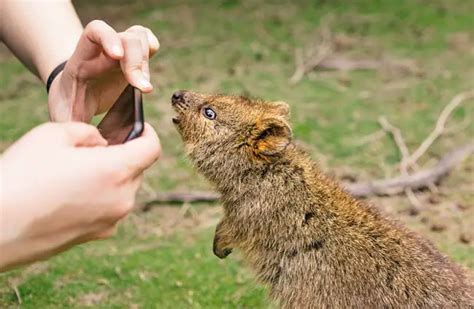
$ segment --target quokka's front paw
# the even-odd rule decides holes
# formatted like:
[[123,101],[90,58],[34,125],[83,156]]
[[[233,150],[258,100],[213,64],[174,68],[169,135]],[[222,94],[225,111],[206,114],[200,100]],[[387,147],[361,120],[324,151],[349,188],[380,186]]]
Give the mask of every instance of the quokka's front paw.
[[232,248],[226,246],[226,243],[222,241],[222,238],[216,233],[214,238],[213,245],[213,251],[216,256],[222,259],[227,257],[232,251]]
[[221,259],[223,259],[227,257],[228,255],[232,253],[232,249],[230,248],[225,248],[221,249],[217,248],[214,245],[213,251],[215,255]]
[[226,258],[232,252],[233,242],[231,241],[231,237],[232,233],[231,233],[225,220],[224,219],[217,225],[213,243],[213,251],[215,255],[221,259]]

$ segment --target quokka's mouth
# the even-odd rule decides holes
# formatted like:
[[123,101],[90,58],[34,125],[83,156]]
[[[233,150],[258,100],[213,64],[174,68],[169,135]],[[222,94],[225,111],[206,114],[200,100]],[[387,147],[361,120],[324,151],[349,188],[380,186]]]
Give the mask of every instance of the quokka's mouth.
[[[182,90],[181,90],[174,92],[171,98],[171,104],[174,110],[179,114],[179,113],[183,111],[184,107],[184,105],[187,105],[185,101],[185,99],[186,91]],[[180,119],[179,115],[176,116],[172,118],[172,122],[175,124],[179,124],[180,123]]]

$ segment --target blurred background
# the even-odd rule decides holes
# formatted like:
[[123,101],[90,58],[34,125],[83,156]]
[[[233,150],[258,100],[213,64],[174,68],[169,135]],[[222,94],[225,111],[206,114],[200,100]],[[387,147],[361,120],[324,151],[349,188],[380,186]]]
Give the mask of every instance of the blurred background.
[[[236,252],[223,261],[212,254],[213,231],[222,211],[217,203],[150,203],[144,212],[143,205],[168,192],[212,192],[212,187],[194,171],[184,155],[181,141],[171,122],[170,96],[176,89],[190,89],[201,92],[235,94],[289,102],[294,136],[331,177],[349,182],[365,181],[399,175],[400,151],[391,135],[383,130],[379,121],[383,117],[400,130],[409,151],[413,152],[434,128],[440,113],[456,95],[474,89],[474,2],[458,0],[312,1],[215,0],[209,1],[74,1],[84,25],[94,19],[103,19],[120,32],[134,24],[140,24],[150,28],[159,37],[161,48],[150,64],[155,92],[145,97],[145,116],[160,135],[164,151],[163,156],[146,175],[138,200],[137,211],[122,224],[117,235],[110,240],[81,246],[48,261],[0,275],[0,307],[51,308],[73,307],[176,308],[272,308],[265,295],[265,288],[259,285]],[[418,211],[413,211],[414,202],[405,195],[370,197],[368,201],[400,220],[432,241],[456,262],[474,270],[474,203],[473,180],[474,160],[472,156],[456,167],[436,188],[415,193]],[[31,74],[1,44],[0,49],[0,147],[2,151],[31,128],[48,120],[46,95],[43,85]],[[420,168],[431,168],[446,153],[472,140],[474,107],[472,97],[458,105],[448,117],[445,130],[417,162]]]

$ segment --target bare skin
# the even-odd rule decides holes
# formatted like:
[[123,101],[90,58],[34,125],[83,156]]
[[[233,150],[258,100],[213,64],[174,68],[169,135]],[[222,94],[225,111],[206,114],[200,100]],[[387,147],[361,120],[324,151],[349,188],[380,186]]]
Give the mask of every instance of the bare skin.
[[94,115],[105,112],[111,105],[129,82],[146,94],[154,89],[150,82],[149,67],[149,60],[157,51],[159,47],[158,39],[148,28],[138,25],[133,26],[122,32],[117,32],[103,21],[93,21],[83,28],[70,1],[61,0],[55,1],[42,0],[34,1],[23,1],[7,0],[1,2],[0,38],[25,65],[45,83],[52,70],[62,62],[68,60],[63,72],[55,78],[50,90],[48,101],[51,121],[78,121],[89,122]]
[[94,115],[107,111],[128,83],[133,85],[146,93],[152,91],[148,64],[149,58],[159,49],[159,42],[150,30],[142,26],[133,26],[122,32],[117,32],[103,21],[93,21],[83,28],[70,1],[58,0],[46,0],[26,1],[6,0],[0,2],[0,38],[19,59],[45,83],[52,70],[63,61],[68,60],[64,70],[53,80],[48,98],[50,116],[52,120],[65,123],[49,123],[33,129],[3,153],[0,159],[0,272],[59,253],[74,245],[96,239],[102,239],[112,235],[119,220],[131,212],[143,172],[159,157],[161,150],[159,140],[153,129],[148,124],[142,136],[123,145],[109,146],[94,126],[71,121],[89,122]]
[[0,212],[0,272],[16,266],[47,257],[65,250],[71,246],[95,239],[103,239],[113,234],[118,221],[132,210],[143,171],[157,160],[161,150],[157,135],[148,124],[142,136],[123,145],[109,146],[95,127],[85,124],[77,123],[48,123],[35,128],[20,139],[3,154],[0,160],[1,195]]

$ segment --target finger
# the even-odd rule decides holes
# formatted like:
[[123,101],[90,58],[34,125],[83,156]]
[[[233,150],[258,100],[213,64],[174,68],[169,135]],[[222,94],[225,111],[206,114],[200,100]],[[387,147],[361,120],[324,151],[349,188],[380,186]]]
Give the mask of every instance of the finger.
[[146,28],[145,29],[145,30],[147,34],[149,46],[149,57],[151,57],[157,52],[160,47],[160,44],[158,39],[157,38],[150,29]]
[[134,34],[140,39],[142,54],[142,71],[145,76],[149,81],[150,79],[149,66],[149,46],[148,37],[144,27],[136,25],[129,28],[129,29],[126,31]]
[[152,165],[159,157],[161,153],[161,147],[159,139],[153,128],[147,123],[145,123],[145,127],[142,136],[139,137],[124,144],[111,146],[107,148],[110,152],[109,160],[115,160],[129,172],[134,177],[141,175],[143,171]]
[[98,129],[94,126],[85,123],[79,122],[69,122],[67,123],[62,123],[60,124],[63,128],[65,135],[66,142],[71,145],[77,147],[83,147],[106,146],[108,142],[102,137]]
[[148,58],[150,58],[157,52],[160,47],[160,44],[158,39],[149,28],[144,27],[142,26],[136,25],[131,27],[126,31],[135,31],[140,30],[137,32],[145,33],[146,37],[147,46],[146,48],[148,51]]
[[143,73],[142,68],[143,59],[143,55],[141,46],[141,42],[137,35],[129,32],[125,32],[120,34],[120,35],[124,49],[124,56],[120,62],[122,70],[128,82],[142,91],[146,93],[151,91],[153,87],[152,86],[147,78]]
[[[87,25],[84,31],[83,35],[88,41],[98,45],[103,49],[108,56],[116,60],[120,60],[124,56],[124,52],[123,48],[122,43],[118,34],[113,28],[103,21],[99,20],[94,20]],[[85,44],[81,46],[84,51],[89,47]],[[82,45],[79,43],[78,47]]]

